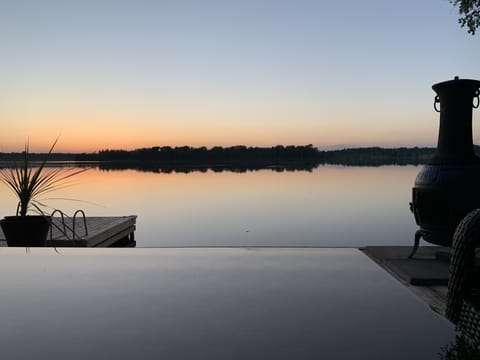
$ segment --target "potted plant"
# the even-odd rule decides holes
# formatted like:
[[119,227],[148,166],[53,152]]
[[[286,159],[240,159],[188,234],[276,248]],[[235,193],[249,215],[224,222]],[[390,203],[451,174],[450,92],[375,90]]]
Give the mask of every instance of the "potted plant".
[[[41,201],[40,196],[67,185],[65,181],[77,174],[87,169],[57,168],[46,168],[47,162],[47,158],[39,163],[32,162],[27,141],[22,156],[22,160],[20,164],[15,163],[14,167],[8,168],[0,169],[0,181],[9,187],[14,193],[18,199],[16,214],[15,216],[7,216],[0,220],[0,225],[5,235],[8,246],[21,246],[32,247],[45,246],[49,230],[51,226],[51,216],[46,215],[42,209],[44,205]],[[51,154],[58,140],[58,137],[54,142],[47,154],[47,157]],[[36,212],[38,215],[30,215],[31,212]]]

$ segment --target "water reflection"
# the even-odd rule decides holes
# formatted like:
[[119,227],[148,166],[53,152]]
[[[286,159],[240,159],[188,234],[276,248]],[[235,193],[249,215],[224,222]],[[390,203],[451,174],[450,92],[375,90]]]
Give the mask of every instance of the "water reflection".
[[[278,171],[270,169],[240,172],[206,170],[189,172],[148,172],[130,169],[105,171],[99,168],[94,168],[75,179],[76,185],[56,192],[55,198],[45,202],[72,215],[77,208],[83,208],[88,216],[113,216],[138,215],[136,237],[138,247],[185,246],[322,246],[333,247],[375,245],[411,245],[416,226],[408,208],[411,188],[418,168],[413,166],[354,167],[336,166],[320,166],[309,171]],[[15,197],[4,188],[0,186],[0,215],[10,214],[15,207]],[[65,201],[58,198],[74,199],[82,201]]]
[[133,163],[129,162],[125,163],[107,162],[96,164],[97,168],[104,171],[133,170],[144,172],[163,173],[183,173],[200,172],[205,173],[209,171],[218,172],[230,172],[243,173],[249,171],[270,170],[275,172],[294,171],[306,171],[310,172],[318,166],[318,164],[312,163],[297,163],[278,165],[268,165],[248,163],[244,164],[222,164],[188,165],[176,165],[172,166],[164,165],[159,165],[155,163]]

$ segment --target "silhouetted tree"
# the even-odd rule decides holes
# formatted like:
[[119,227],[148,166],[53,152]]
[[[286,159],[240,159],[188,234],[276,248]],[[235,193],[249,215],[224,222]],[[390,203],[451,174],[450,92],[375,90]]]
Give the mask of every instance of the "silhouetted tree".
[[[51,154],[50,158],[55,161],[66,162],[72,161],[87,162],[83,165],[88,166],[88,162],[102,162],[102,168],[106,169],[141,168],[149,171],[166,172],[172,170],[199,169],[203,171],[208,168],[214,168],[220,171],[233,168],[243,171],[269,168],[275,171],[286,171],[300,169],[310,170],[321,164],[334,164],[364,166],[397,165],[411,164],[415,165],[429,163],[435,152],[435,148],[382,148],[378,147],[356,148],[327,151],[320,151],[311,144],[306,145],[280,145],[269,147],[248,147],[244,145],[225,147],[216,146],[211,148],[183,146],[178,147],[162,146],[157,146],[132,150],[120,150],[107,149],[94,153],[87,153],[77,154],[59,153]],[[21,153],[0,153],[0,166],[5,162],[19,161],[23,158]],[[41,161],[46,154],[31,154],[32,161]],[[480,147],[475,145],[473,150],[480,156]]]
[[467,27],[470,34],[474,35],[476,31],[480,26],[480,0],[449,0],[454,6],[458,6],[459,13],[461,16],[458,20],[462,27]]

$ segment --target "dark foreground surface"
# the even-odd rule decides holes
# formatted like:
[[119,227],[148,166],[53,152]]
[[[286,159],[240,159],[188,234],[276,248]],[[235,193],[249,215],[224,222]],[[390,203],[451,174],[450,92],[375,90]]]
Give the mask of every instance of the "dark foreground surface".
[[212,249],[60,249],[58,254],[52,249],[32,249],[26,254],[25,249],[1,248],[0,253],[1,313],[0,344],[2,359],[327,359],[437,359],[441,348],[454,339],[454,328],[449,322],[432,310],[386,272],[356,249],[248,249],[244,248]]

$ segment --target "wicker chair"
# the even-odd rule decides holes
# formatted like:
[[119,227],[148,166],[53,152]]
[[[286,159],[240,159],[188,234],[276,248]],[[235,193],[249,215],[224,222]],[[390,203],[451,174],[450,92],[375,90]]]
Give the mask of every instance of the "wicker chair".
[[448,285],[446,316],[449,320],[456,324],[461,331],[470,338],[476,346],[480,346],[480,288],[475,265],[475,252],[477,247],[480,247],[480,209],[475,209],[466,216],[459,224],[455,232],[452,247],[452,255],[450,265],[450,279]]

